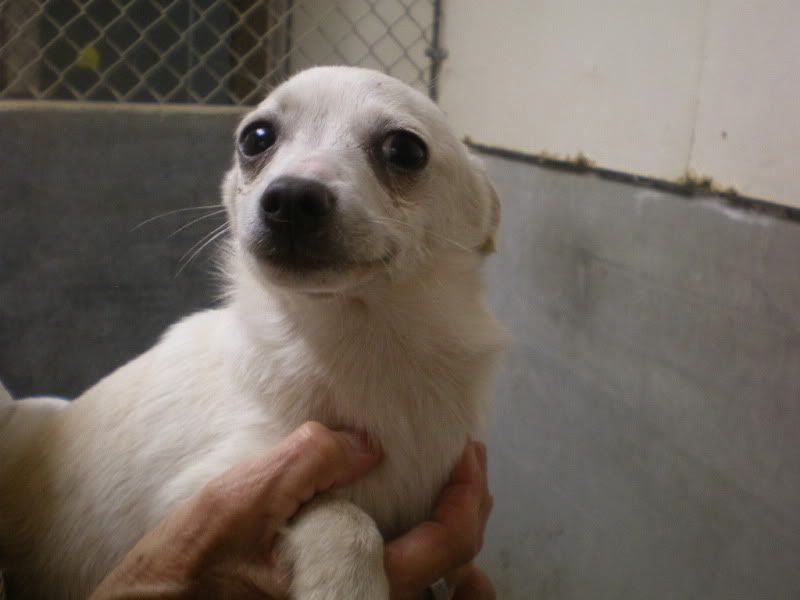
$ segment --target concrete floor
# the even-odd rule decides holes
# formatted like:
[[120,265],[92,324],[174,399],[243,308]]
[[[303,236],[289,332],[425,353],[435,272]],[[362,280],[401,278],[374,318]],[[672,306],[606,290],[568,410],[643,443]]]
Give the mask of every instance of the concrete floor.
[[[503,364],[490,436],[492,484],[496,502],[482,559],[504,600],[585,599],[799,599],[800,590],[800,224],[729,208],[712,199],[689,199],[586,176],[556,172],[498,158],[486,158],[505,205],[498,253],[487,266],[491,303],[517,340]],[[0,376],[17,395],[46,392],[73,395],[149,345],[176,316],[214,302],[210,263],[202,258],[176,276],[181,255],[217,222],[200,223],[168,238],[187,218],[171,217],[131,230],[148,217],[175,208],[216,202],[218,185],[231,153],[230,134],[237,115],[187,111],[40,109],[0,110],[0,202]]]

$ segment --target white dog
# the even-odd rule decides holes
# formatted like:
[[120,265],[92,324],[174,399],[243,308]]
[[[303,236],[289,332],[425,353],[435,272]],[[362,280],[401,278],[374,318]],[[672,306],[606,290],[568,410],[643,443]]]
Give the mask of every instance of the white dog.
[[[192,315],[171,328],[154,348],[111,374],[71,403],[46,398],[5,404],[0,417],[0,566],[15,574],[34,598],[84,598],[141,537],[212,478],[242,460],[265,451],[305,421],[316,420],[334,428],[359,428],[379,442],[385,458],[377,469],[304,515],[305,527],[289,526],[285,544],[293,566],[295,598],[376,599],[389,597],[381,559],[383,537],[401,533],[427,517],[468,436],[476,436],[487,410],[494,361],[506,338],[482,301],[481,262],[492,249],[500,204],[483,170],[450,131],[439,108],[422,94],[386,75],[358,68],[326,67],[305,71],[286,82],[243,119],[237,131],[236,158],[222,185],[232,236],[225,268],[231,284],[224,307]],[[317,577],[325,565],[350,565],[332,572],[360,572],[364,576]],[[359,556],[348,550],[355,535],[370,541]]]

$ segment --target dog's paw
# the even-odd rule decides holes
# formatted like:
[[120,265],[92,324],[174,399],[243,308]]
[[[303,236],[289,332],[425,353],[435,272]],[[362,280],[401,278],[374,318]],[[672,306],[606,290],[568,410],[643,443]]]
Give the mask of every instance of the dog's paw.
[[293,523],[287,536],[288,548],[293,565],[292,599],[297,600],[389,600],[389,585],[383,568],[383,539],[374,522],[367,514],[349,502],[331,499],[326,499],[320,502],[313,502]]
[[342,577],[342,572],[337,573],[335,578],[319,578],[313,575],[307,578],[299,574],[295,574],[295,582],[291,596],[293,600],[389,600],[390,595],[388,582],[382,569],[377,573],[366,573],[362,571],[352,572],[351,576]]

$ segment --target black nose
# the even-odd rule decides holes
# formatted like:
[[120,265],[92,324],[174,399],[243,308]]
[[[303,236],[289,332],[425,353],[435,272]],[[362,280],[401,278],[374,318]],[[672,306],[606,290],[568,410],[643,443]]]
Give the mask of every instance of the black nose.
[[325,221],[327,216],[332,212],[335,201],[333,194],[325,185],[315,180],[289,176],[284,176],[276,179],[268,185],[261,200],[261,206],[266,225],[270,228],[276,230],[287,229],[294,233],[310,232],[320,227]]

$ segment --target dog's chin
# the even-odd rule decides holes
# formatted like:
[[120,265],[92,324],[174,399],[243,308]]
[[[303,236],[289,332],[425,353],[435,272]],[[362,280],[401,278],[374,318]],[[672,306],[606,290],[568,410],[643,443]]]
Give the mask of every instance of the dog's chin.
[[351,260],[343,258],[332,259],[316,259],[307,257],[287,256],[273,257],[254,254],[250,254],[251,263],[265,283],[284,289],[312,295],[322,295],[340,294],[359,289],[375,278],[387,273],[388,263],[386,257],[373,260]]

